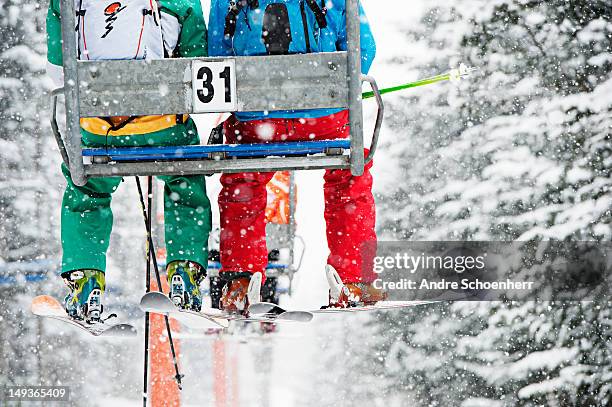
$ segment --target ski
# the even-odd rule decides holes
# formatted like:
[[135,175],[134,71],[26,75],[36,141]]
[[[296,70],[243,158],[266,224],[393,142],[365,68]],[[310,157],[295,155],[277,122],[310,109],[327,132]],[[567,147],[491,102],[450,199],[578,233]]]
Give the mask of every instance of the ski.
[[[346,308],[326,307],[322,307],[317,310],[306,311],[292,310],[287,310],[275,304],[261,302],[253,304],[249,306],[249,313],[252,318],[269,318],[272,320],[293,320],[301,322],[310,322],[315,314],[327,314],[347,312],[361,312],[396,309],[410,307],[430,303],[432,301],[381,301],[373,305],[351,306]],[[339,298],[341,293],[347,289],[336,271],[333,267],[328,265],[326,268],[326,276],[330,289],[330,298]]]
[[283,315],[287,314],[291,315],[295,315],[299,314],[304,315],[308,314],[312,315],[317,314],[328,314],[350,312],[362,312],[400,309],[433,303],[430,301],[382,301],[374,305],[355,306],[353,307],[341,308],[323,307],[317,310],[301,311],[295,311],[287,310],[275,304],[261,303],[251,305],[249,308],[250,313],[257,316],[262,315]]
[[227,328],[229,325],[229,319],[220,312],[214,313],[208,311],[218,311],[216,310],[204,309],[198,312],[194,311],[180,309],[172,302],[168,296],[162,293],[153,291],[145,294],[141,299],[140,304],[141,311],[147,312],[168,315],[189,327],[203,329],[214,329]]
[[378,311],[402,309],[433,303],[432,301],[381,301],[374,305],[366,305],[349,307],[345,308],[323,307],[318,310],[310,311],[316,314],[330,314],[348,312],[359,312]]
[[106,322],[88,322],[74,319],[67,315],[62,305],[58,300],[51,296],[45,295],[34,297],[31,304],[31,310],[33,314],[44,318],[48,318],[64,322],[76,327],[96,337],[133,337],[137,335],[137,331],[133,325],[123,323],[119,324],[114,324]]
[[150,292],[143,296],[140,303],[140,307],[143,311],[155,313],[167,314],[193,328],[213,329],[218,328],[228,328],[230,321],[253,322],[309,322],[314,317],[311,313],[304,311],[280,311],[280,307],[273,310],[270,308],[275,304],[257,303],[249,307],[249,312],[254,305],[261,304],[269,311],[247,316],[241,314],[226,312],[222,310],[211,308],[204,308],[198,312],[194,311],[188,311],[179,309],[167,296],[162,293],[156,292]]

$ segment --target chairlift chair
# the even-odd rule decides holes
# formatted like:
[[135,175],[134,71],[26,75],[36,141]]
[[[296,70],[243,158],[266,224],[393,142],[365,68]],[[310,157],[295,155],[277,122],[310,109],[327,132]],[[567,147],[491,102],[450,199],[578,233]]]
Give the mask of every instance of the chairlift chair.
[[[271,56],[191,58],[153,60],[81,61],[77,59],[77,46],[75,34],[75,5],[73,0],[61,0],[63,51],[64,87],[52,92],[52,128],[64,161],[69,168],[73,182],[79,186],[85,185],[88,178],[96,177],[144,175],[186,175],[241,172],[322,169],[350,169],[353,175],[363,175],[365,165],[371,161],[375,152],[382,123],[384,106],[374,78],[361,74],[360,25],[358,0],[346,0],[348,52],[340,52]],[[80,118],[94,117],[263,111],[346,107],[349,111],[350,140],[335,140],[235,145],[208,145],[169,147],[87,148],[81,146]],[[377,117],[368,156],[364,156],[362,104],[362,82],[368,82],[375,94],[378,107]],[[66,136],[62,138],[57,121],[57,103],[62,94],[65,100]],[[202,72],[212,72],[219,85],[204,84]]]

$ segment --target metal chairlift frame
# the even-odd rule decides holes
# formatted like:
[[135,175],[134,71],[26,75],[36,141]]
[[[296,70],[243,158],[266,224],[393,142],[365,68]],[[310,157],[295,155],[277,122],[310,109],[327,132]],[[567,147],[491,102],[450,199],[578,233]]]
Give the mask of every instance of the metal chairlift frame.
[[[347,38],[347,52],[341,52],[272,56],[184,58],[155,60],[81,61],[77,59],[77,45],[75,33],[75,0],[61,0],[64,82],[64,87],[53,92],[51,125],[64,161],[70,170],[73,182],[82,187],[90,177],[145,175],[186,175],[220,173],[312,169],[350,169],[355,176],[363,174],[365,164],[371,161],[375,152],[382,123],[384,107],[375,79],[361,74],[360,22],[358,0],[346,0]],[[82,149],[79,118],[119,116],[208,113],[193,106],[192,67],[194,63],[235,60],[237,111],[266,111],[292,109],[345,108],[349,109],[350,142],[337,140],[290,143],[279,143],[259,145],[221,145],[171,147],[152,149],[146,147],[118,149]],[[378,106],[378,113],[368,156],[364,156],[362,101],[362,82],[368,82],[375,94]],[[56,118],[58,97],[63,94],[65,98],[66,138],[62,138]]]
[[[268,223],[266,226],[266,234],[269,250],[271,239],[273,243],[273,249],[289,249],[289,255],[285,262],[269,262],[266,271],[267,277],[278,277],[282,275],[289,277],[289,294],[291,294],[293,286],[293,279],[296,273],[300,270],[304,257],[306,248],[304,239],[297,232],[296,216],[297,194],[296,176],[295,172],[290,172],[289,185],[289,222],[286,224],[273,224]],[[222,265],[218,262],[209,261],[208,266],[208,277],[217,277]],[[300,244],[296,246],[296,242]]]

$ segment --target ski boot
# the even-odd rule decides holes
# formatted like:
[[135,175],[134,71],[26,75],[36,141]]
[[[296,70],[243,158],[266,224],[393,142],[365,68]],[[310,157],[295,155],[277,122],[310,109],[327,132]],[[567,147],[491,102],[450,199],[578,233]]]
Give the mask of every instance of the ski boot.
[[67,313],[71,318],[88,322],[102,322],[101,315],[103,311],[102,298],[105,288],[105,273],[99,270],[86,269],[62,273],[62,278],[71,291],[64,299],[64,306]]
[[167,267],[167,275],[170,288],[169,296],[172,302],[178,307],[185,310],[200,311],[202,306],[202,295],[199,286],[201,282],[205,277],[206,273],[199,264],[188,261],[173,261]]
[[223,288],[221,298],[219,303],[220,309],[233,313],[237,313],[247,315],[249,305],[261,301],[261,286],[263,278],[263,274],[259,272],[252,274],[246,273],[223,272],[220,277],[227,282]]
[[388,295],[385,291],[375,288],[372,284],[366,283],[343,283],[335,269],[331,265],[326,265],[326,275],[330,287],[329,296],[329,304],[328,308],[345,308],[365,306],[375,305],[377,302],[386,300]]

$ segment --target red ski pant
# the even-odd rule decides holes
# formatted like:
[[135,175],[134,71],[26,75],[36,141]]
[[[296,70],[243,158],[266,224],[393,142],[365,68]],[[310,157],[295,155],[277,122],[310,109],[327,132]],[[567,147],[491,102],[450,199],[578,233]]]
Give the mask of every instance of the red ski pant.
[[[354,177],[349,170],[326,170],[324,178],[325,215],[329,252],[328,263],[336,269],[344,282],[370,282],[374,279],[371,266],[373,255],[362,258],[364,242],[376,242],[375,225],[375,205],[372,193],[372,177],[370,173],[371,162],[362,176]],[[219,198],[221,225],[220,245],[222,272],[262,272],[264,276],[268,260],[265,231],[265,212],[267,200],[266,185],[275,173],[251,173],[223,174],[221,178],[222,188]],[[336,114],[314,119],[271,119],[241,122],[232,116],[224,123],[224,131],[229,143],[247,143],[319,140],[345,138],[349,137],[348,112],[343,111]]]

